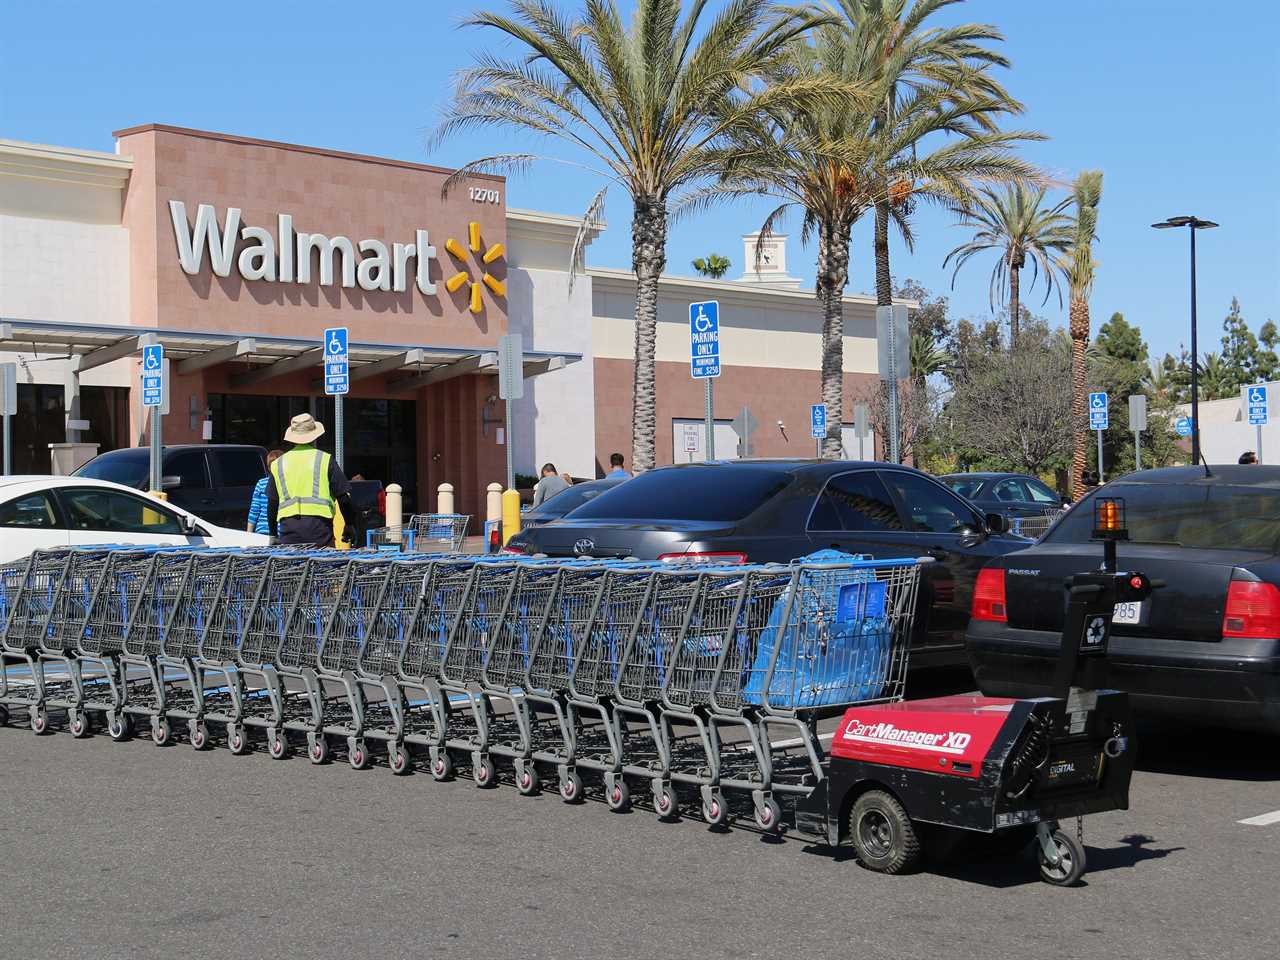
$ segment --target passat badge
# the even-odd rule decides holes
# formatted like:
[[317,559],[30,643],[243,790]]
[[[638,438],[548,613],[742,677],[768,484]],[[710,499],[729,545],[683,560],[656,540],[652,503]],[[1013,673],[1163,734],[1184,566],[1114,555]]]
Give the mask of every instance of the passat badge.
[[588,538],[583,538],[576,541],[573,548],[575,555],[581,556],[589,554],[595,549],[595,545],[594,541]]

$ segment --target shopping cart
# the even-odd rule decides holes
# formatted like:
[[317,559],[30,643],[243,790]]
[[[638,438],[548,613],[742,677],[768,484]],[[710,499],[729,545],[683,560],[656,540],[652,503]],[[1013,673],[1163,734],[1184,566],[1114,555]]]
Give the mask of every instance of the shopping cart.
[[437,552],[456,553],[462,550],[470,520],[470,515],[452,514],[417,514],[411,516],[405,526],[405,530],[412,534],[411,549],[417,552],[428,553]]
[[1067,512],[1063,509],[1046,509],[1042,515],[1015,517],[1010,520],[1009,529],[1012,534],[1034,540],[1039,540],[1057,520]]

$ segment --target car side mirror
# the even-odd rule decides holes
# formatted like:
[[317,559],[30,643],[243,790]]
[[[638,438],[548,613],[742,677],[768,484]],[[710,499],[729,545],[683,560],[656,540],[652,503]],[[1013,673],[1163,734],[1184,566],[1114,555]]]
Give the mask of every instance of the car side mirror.
[[985,523],[987,531],[992,534],[998,534],[1007,532],[1008,528],[1008,524],[1004,515],[997,513],[988,513],[985,517]]
[[161,477],[161,488],[165,490],[177,488],[181,486],[181,477],[177,475],[166,475]]

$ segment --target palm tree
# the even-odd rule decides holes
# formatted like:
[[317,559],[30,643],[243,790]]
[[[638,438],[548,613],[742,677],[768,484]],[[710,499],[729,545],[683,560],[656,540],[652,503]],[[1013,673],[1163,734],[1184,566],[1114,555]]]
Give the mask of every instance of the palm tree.
[[1016,347],[1020,317],[1020,275],[1029,261],[1032,271],[1031,288],[1042,276],[1045,282],[1045,303],[1056,287],[1054,263],[1070,244],[1070,219],[1064,212],[1071,202],[1068,198],[1052,207],[1045,205],[1046,188],[1013,183],[998,192],[990,187],[980,187],[976,192],[973,203],[962,210],[961,226],[976,228],[975,237],[953,249],[942,262],[944,268],[954,260],[952,287],[960,268],[974,255],[989,250],[999,251],[999,257],[991,271],[990,302],[993,310],[1007,285],[1010,320],[1010,347]]
[[909,346],[909,363],[911,380],[923,384],[928,377],[944,371],[950,363],[950,356],[938,346],[933,336],[927,332],[912,334]]
[[1198,367],[1199,389],[1205,400],[1221,399],[1232,395],[1236,388],[1231,371],[1221,355],[1216,352],[1209,352],[1204,355]]
[[1059,260],[1059,266],[1069,289],[1069,331],[1072,343],[1072,417],[1073,427],[1072,490],[1077,499],[1083,490],[1083,476],[1088,460],[1085,402],[1087,372],[1086,353],[1090,335],[1089,298],[1091,294],[1096,264],[1092,256],[1092,245],[1096,237],[1098,210],[1102,187],[1102,172],[1094,170],[1080,173],[1073,184],[1071,201],[1073,207],[1070,247]]
[[718,279],[724,276],[731,266],[731,261],[726,257],[712,252],[706,257],[695,258],[692,262],[693,269],[701,275],[714,279]]
[[[550,0],[512,0],[512,15],[482,12],[465,21],[513,39],[523,52],[508,59],[488,51],[459,76],[454,97],[432,139],[436,143],[457,132],[479,128],[511,128],[560,140],[602,178],[626,190],[632,201],[632,266],[636,276],[633,466],[641,471],[655,464],[655,355],[658,283],[665,266],[669,205],[674,195],[706,183],[715,177],[723,155],[716,146],[754,120],[762,109],[796,106],[809,100],[845,102],[846,96],[823,78],[806,78],[802,84],[753,85],[802,34],[824,19],[813,13],[778,7],[768,0],[733,0],[716,15],[707,14],[708,0],[692,0],[685,14],[681,0],[637,0],[629,27],[611,0],[587,0],[580,16],[563,15]],[[520,171],[539,157],[510,153],[485,157],[463,166],[446,185],[446,190],[478,171]],[[588,232],[599,224],[608,185],[591,200],[573,248],[573,270],[580,268]]]

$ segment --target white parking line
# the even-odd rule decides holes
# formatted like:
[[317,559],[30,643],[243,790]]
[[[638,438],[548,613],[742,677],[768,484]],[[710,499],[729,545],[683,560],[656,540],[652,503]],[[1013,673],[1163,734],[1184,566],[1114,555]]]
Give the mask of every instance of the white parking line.
[[1274,811],[1238,821],[1238,823],[1245,825],[1264,826],[1280,823],[1280,810]]
[[[802,746],[805,742],[800,738],[794,738],[786,740],[770,742],[770,746],[775,749],[784,749]],[[831,739],[834,735],[834,731],[832,732],[818,735],[817,739],[820,741],[826,741]]]

